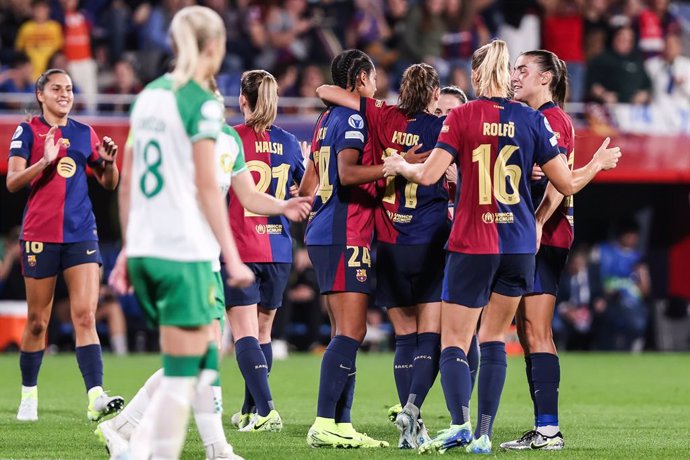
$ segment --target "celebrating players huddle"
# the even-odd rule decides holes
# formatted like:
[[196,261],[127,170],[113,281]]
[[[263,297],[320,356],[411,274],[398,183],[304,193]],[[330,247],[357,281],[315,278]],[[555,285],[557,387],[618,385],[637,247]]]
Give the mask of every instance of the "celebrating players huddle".
[[[175,69],[146,86],[133,107],[119,193],[123,246],[110,282],[121,293],[133,289],[151,324],[160,328],[163,368],[152,375],[122,412],[95,429],[114,458],[179,458],[184,441],[191,406],[208,459],[238,459],[223,432],[218,350],[226,317],[233,332],[238,363],[245,381],[245,402],[232,421],[242,431],[280,431],[284,424],[274,405],[268,381],[272,360],[270,332],[276,309],[280,307],[292,260],[289,222],[309,218],[305,240],[331,320],[332,338],[322,359],[316,419],[306,437],[310,447],[376,448],[389,446],[354,429],[350,415],[355,392],[357,351],[366,331],[366,314],[370,293],[387,312],[397,334],[393,369],[399,402],[388,411],[400,433],[399,448],[441,453],[461,446],[474,453],[491,453],[491,437],[506,373],[505,331],[516,317],[535,414],[534,429],[500,447],[511,449],[561,449],[565,445],[558,427],[559,362],[550,329],[559,277],[573,240],[572,197],[602,170],[614,168],[621,154],[605,141],[585,167],[573,171],[574,129],[562,106],[566,92],[566,67],[553,53],[541,50],[520,54],[511,73],[506,44],[498,39],[478,49],[472,57],[472,86],[479,99],[471,102],[456,88],[441,88],[437,71],[427,64],[414,64],[404,71],[398,105],[375,99],[376,71],[370,57],[358,50],[345,51],[332,60],[332,86],[321,86],[316,93],[329,105],[317,121],[310,149],[304,153],[294,136],[274,125],[277,112],[277,82],[268,72],[257,70],[242,74],[240,106],[246,122],[233,128],[226,125],[214,78],[225,52],[225,31],[221,18],[209,8],[193,6],[177,12],[170,27],[176,55]],[[17,419],[37,420],[37,378],[57,270],[65,271],[77,335],[77,356],[89,394],[88,415],[93,421],[121,409],[124,401],[103,393],[100,348],[92,326],[94,277],[99,261],[94,220],[87,206],[85,164],[92,166],[100,183],[112,190],[117,185],[116,146],[106,137],[101,145],[92,129],[67,118],[72,100],[69,76],[48,70],[36,85],[44,116],[17,128],[11,147],[8,186],[13,192],[31,182],[33,188],[24,222],[22,240],[30,319],[21,350],[22,400]],[[421,416],[422,405],[439,372],[451,422],[435,439],[429,436]],[[51,192],[64,194],[64,222],[61,228],[39,224]],[[478,422],[472,431],[468,405],[478,373]],[[90,289],[72,290],[80,276]],[[376,238],[376,267],[372,266],[372,243]],[[455,203],[452,223],[448,199]]]

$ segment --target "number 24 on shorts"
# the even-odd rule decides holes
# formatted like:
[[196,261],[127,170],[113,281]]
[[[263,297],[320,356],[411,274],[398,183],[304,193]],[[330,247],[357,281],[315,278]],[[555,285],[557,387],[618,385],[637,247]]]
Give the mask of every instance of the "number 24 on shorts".
[[358,268],[363,265],[371,269],[371,259],[370,252],[369,248],[365,247],[353,246],[347,246],[348,258],[348,267],[354,268]]

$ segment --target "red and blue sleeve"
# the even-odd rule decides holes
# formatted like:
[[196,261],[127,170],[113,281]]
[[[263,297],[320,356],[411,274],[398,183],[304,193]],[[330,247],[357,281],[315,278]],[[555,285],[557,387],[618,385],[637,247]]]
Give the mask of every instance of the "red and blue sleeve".
[[87,164],[91,167],[102,165],[103,161],[99,153],[100,141],[96,133],[93,128],[89,127],[90,133],[90,146],[91,150],[89,156],[87,160]]
[[10,146],[9,157],[18,156],[25,159],[28,162],[31,156],[31,151],[33,146],[34,136],[33,131],[28,123],[22,122],[16,129],[11,139]]
[[558,155],[562,153],[559,148],[557,137],[552,128],[548,120],[540,112],[535,112],[531,115],[536,118],[533,126],[536,131],[535,147],[534,154],[534,160],[540,167]]
[[444,150],[451,154],[453,158],[457,158],[458,152],[460,145],[461,123],[460,125],[461,118],[458,114],[459,110],[452,110],[448,115],[443,123],[438,139],[436,143],[436,147]]

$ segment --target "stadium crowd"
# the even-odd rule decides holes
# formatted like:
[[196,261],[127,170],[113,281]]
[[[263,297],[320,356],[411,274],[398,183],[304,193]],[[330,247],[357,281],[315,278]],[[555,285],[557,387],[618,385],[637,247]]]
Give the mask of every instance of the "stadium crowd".
[[[259,67],[276,75],[282,96],[314,97],[314,90],[326,81],[328,64],[342,49],[357,48],[369,53],[378,68],[377,98],[394,98],[403,70],[412,63],[427,62],[438,68],[442,82],[457,86],[472,95],[467,72],[472,52],[495,36],[507,40],[512,55],[522,50],[544,48],[562,57],[569,67],[570,101],[618,102],[640,104],[654,101],[690,107],[690,59],[682,54],[683,19],[679,7],[666,0],[418,0],[339,0],[319,1],[297,0],[207,0],[199,2],[219,12],[227,28],[227,53],[218,80],[225,95],[236,95],[241,71]],[[133,95],[168,67],[173,53],[166,33],[174,13],[195,2],[188,0],[136,1],[7,0],[0,7],[0,89],[3,93],[32,92],[34,79],[49,67],[66,68],[74,76],[76,88],[87,97],[86,110],[127,111],[128,104],[97,104],[96,93]],[[314,113],[318,108],[308,107],[300,110]]]

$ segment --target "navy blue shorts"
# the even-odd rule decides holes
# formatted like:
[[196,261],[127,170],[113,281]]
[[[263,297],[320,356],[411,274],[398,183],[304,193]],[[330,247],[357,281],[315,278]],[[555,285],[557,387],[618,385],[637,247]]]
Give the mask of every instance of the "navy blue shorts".
[[442,297],[445,302],[454,303],[468,307],[479,308],[486,306],[492,292],[511,297],[520,297],[533,291],[535,259],[534,254],[464,254],[450,251],[447,255]]
[[536,256],[535,275],[534,287],[531,294],[550,294],[557,297],[560,278],[567,261],[569,252],[568,249],[551,246],[541,246]]
[[311,245],[306,248],[317,276],[317,280],[321,294],[328,294],[342,292],[353,292],[371,294],[371,258],[369,248],[360,246],[328,245],[321,246]]
[[22,257],[22,270],[23,276],[31,278],[45,278],[55,276],[59,273],[73,266],[90,263],[96,263],[100,266],[102,262],[98,241],[88,241],[72,243],[48,243],[24,241],[20,241]]
[[292,263],[247,263],[246,265],[252,270],[255,276],[255,283],[248,287],[243,289],[229,287],[226,283],[225,286],[225,299],[226,307],[245,306],[257,304],[266,309],[276,309],[282,307],[283,296],[288,284]]
[[443,243],[436,243],[416,245],[399,245],[383,243],[378,243],[376,255],[376,305],[383,307],[407,307],[425,303],[440,302],[443,283],[443,274],[445,263],[445,252]]

